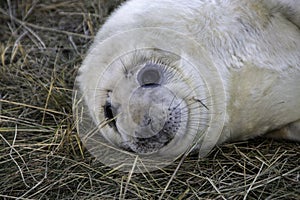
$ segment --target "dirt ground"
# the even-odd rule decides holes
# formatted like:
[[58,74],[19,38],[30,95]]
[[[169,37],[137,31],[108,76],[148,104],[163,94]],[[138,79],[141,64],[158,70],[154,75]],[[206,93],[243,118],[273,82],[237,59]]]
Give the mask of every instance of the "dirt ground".
[[249,141],[223,145],[214,149],[208,157],[199,159],[196,155],[191,155],[179,166],[179,161],[167,167],[154,172],[141,174],[129,174],[112,169],[105,166],[91,156],[81,143],[74,122],[72,114],[72,90],[77,71],[92,41],[95,34],[107,17],[122,0],[0,0],[0,199],[160,199],[300,199],[300,144],[291,142],[280,142],[261,138]]

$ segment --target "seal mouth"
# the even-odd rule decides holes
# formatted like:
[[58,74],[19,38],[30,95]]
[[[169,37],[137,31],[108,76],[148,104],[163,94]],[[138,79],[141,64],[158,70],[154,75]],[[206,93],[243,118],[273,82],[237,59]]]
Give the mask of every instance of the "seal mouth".
[[[131,151],[132,152],[143,154],[153,153],[153,152],[157,151],[167,145],[172,141],[179,130],[181,126],[181,109],[177,106],[172,108],[168,108],[168,115],[167,120],[164,125],[162,130],[161,130],[156,134],[150,137],[138,137],[132,138],[132,142],[124,143],[123,147],[127,150]],[[135,135],[144,135],[140,133],[138,134]]]
[[125,149],[135,153],[144,154],[152,153],[158,150],[167,145],[171,142],[175,135],[175,133],[166,131],[167,130],[162,130],[164,131],[161,131],[157,134],[149,138],[138,138],[140,137],[134,138],[134,140],[130,145],[126,145],[126,143],[125,143],[124,147],[127,147]]

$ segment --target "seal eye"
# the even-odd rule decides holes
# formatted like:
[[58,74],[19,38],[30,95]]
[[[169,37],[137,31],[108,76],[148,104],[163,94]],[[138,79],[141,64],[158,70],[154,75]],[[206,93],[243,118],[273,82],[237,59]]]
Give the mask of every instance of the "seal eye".
[[153,86],[157,86],[161,84],[163,79],[161,70],[159,67],[159,65],[153,64],[147,64],[138,72],[137,79],[138,81],[141,86],[149,86],[149,85]]
[[108,118],[106,119],[111,120],[108,124],[110,127],[115,128],[116,128],[116,121],[112,118],[114,118],[113,108],[111,104],[109,102],[105,102],[107,103],[104,106],[104,112],[105,118]]

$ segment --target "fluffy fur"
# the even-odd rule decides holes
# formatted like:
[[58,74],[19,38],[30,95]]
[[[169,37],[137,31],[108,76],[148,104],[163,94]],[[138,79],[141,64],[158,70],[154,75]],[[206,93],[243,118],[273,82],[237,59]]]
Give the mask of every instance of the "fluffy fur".
[[[157,43],[170,47],[181,40],[171,34],[162,34],[160,30],[173,31],[194,41],[206,53],[201,55],[194,46],[187,47],[183,45],[183,49],[190,48],[188,52],[176,52],[189,60],[197,61],[206,60],[216,69],[218,76],[208,72],[203,72],[206,76],[202,77],[210,89],[210,97],[214,99],[221,95],[224,103],[224,110],[219,112],[225,117],[220,120],[221,128],[219,137],[210,137],[216,130],[211,127],[207,129],[207,144],[202,147],[201,151],[206,152],[216,144],[234,140],[244,140],[268,133],[269,137],[289,139],[300,141],[300,5],[300,1],[296,0],[190,0],[186,1],[174,0],[131,0],[122,5],[107,21],[99,31],[91,48],[80,70],[79,84],[82,91],[93,91],[97,86],[99,79],[111,62],[121,53],[135,49],[140,45],[155,48]],[[138,30],[136,34],[132,33],[132,37],[112,42],[110,46],[100,46],[115,35],[144,28],[151,28],[144,37]],[[93,97],[94,93],[88,92],[85,95],[85,100],[96,122],[98,116],[104,113],[96,113],[92,108],[97,107],[98,102]],[[112,70],[111,77],[106,80],[113,82],[115,78]],[[214,88],[218,81],[222,84],[222,88]],[[212,104],[210,111],[212,112],[217,104]],[[177,142],[171,145],[181,146]],[[156,33],[155,28],[161,28]],[[122,137],[117,139],[121,143]],[[215,119],[216,126],[219,121]],[[111,136],[110,141],[115,139]]]

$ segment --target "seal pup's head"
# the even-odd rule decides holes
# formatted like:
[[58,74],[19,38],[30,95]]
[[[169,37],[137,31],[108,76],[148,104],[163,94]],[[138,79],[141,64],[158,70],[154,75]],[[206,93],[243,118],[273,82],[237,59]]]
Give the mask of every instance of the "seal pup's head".
[[[86,146],[105,163],[115,166],[118,161],[130,163],[133,159],[132,155],[138,155],[143,161],[145,166],[145,158],[152,165],[165,165],[174,160],[179,156],[195,147],[203,147],[203,154],[209,151],[217,142],[223,126],[224,114],[224,94],[222,82],[216,69],[206,57],[206,53],[196,43],[185,36],[171,30],[154,28],[145,28],[132,30],[114,35],[101,42],[96,42],[89,52],[80,69],[77,81],[79,95],[75,104],[79,118],[80,133]],[[161,38],[175,38],[177,43],[170,43]]]
[[196,131],[187,131],[190,130],[199,130],[198,123],[207,124],[207,115],[209,108],[201,100],[199,94],[206,97],[205,84],[200,79],[194,87],[192,84],[192,74],[187,78],[183,72],[184,66],[180,56],[157,49],[140,50],[140,49],[120,56],[115,61],[110,64],[99,78],[95,92],[99,106],[97,109],[96,121],[105,124],[100,130],[105,138],[118,147],[130,152],[141,154],[150,154],[161,151],[169,145],[176,145],[185,143],[184,138],[187,132],[195,137]]
[[[115,88],[107,93],[107,97],[105,105],[103,105],[103,113],[107,120],[112,121],[108,124],[117,132],[125,142],[118,144],[125,149],[137,153],[152,153],[162,148],[171,142],[174,138],[176,134],[180,134],[187,127],[187,117],[186,113],[188,108],[184,100],[179,97],[172,91],[172,87],[168,86],[172,80],[172,72],[168,69],[164,63],[149,61],[142,64],[129,72],[128,69],[124,69],[124,79],[116,84]],[[127,89],[127,94],[120,91]],[[125,84],[130,84],[131,87],[126,87]]]

